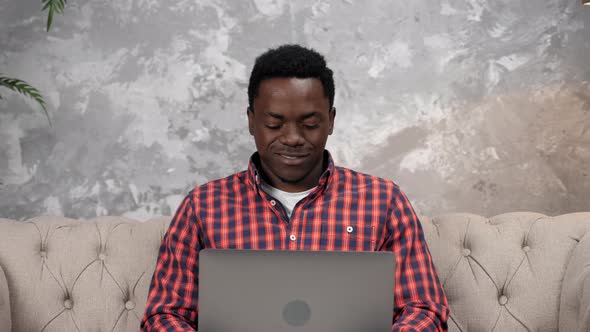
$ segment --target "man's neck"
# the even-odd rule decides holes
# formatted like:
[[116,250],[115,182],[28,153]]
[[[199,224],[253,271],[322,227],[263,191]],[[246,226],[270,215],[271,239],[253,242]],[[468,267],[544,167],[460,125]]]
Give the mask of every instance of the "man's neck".
[[253,159],[254,163],[262,180],[274,188],[290,193],[304,192],[317,186],[322,175],[328,165],[328,155],[325,151],[322,164],[320,168],[313,169],[306,177],[304,180],[296,182],[287,181],[276,176],[272,176],[271,173],[266,171],[266,168],[261,161],[257,154]]

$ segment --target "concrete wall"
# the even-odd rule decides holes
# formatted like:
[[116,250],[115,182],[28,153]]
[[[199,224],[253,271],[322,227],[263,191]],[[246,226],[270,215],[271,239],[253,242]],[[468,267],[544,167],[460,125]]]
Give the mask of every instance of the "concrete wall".
[[154,215],[173,213],[181,198],[194,186],[244,169],[254,146],[246,127],[247,81],[255,56],[270,47],[289,42],[311,46],[325,55],[336,76],[336,127],[328,145],[338,164],[392,179],[402,186],[420,213],[431,215],[459,210],[489,215],[510,211],[529,210],[552,214],[590,210],[590,12],[576,0],[415,0],[411,1],[295,0],[92,0],[70,1],[64,14],[56,17],[54,29],[48,34],[43,31],[45,23],[38,0],[0,0],[0,72],[29,81],[46,95],[54,127],[50,127],[37,106],[3,88],[0,113],[0,217],[22,219],[42,214],[88,217],[123,214],[141,219]]

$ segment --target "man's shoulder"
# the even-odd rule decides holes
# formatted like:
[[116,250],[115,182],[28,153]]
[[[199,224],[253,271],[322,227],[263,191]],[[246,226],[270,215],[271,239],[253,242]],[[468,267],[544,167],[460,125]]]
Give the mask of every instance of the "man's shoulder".
[[242,171],[237,173],[232,174],[226,177],[210,181],[195,187],[189,192],[188,196],[192,196],[194,198],[201,198],[208,195],[218,195],[221,193],[235,192],[234,191],[240,192],[242,188],[246,185],[247,171]]
[[335,166],[335,174],[338,182],[344,185],[349,184],[352,186],[358,187],[359,189],[368,187],[393,192],[398,192],[400,191],[399,187],[393,180],[365,173],[348,168],[339,166]]

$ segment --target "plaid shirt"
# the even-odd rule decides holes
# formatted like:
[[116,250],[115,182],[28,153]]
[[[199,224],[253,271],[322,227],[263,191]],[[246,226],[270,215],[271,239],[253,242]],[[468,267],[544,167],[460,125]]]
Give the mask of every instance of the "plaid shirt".
[[394,251],[396,259],[393,322],[392,331],[446,331],[449,311],[446,297],[436,274],[419,221],[408,200],[396,184],[390,181],[334,166],[332,159],[327,152],[329,163],[316,188],[295,206],[290,220],[279,202],[262,191],[255,164],[256,154],[251,158],[248,170],[223,179],[207,183],[192,190],[180,205],[163,239],[149,293],[141,331],[192,331],[197,329],[198,313],[198,252],[203,248],[289,250]]

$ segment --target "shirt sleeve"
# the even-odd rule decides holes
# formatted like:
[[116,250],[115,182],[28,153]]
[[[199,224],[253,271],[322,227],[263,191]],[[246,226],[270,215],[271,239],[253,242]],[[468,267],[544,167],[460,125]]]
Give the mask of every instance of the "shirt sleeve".
[[420,331],[437,332],[448,331],[447,322],[449,311],[446,296],[436,273],[429,250],[426,244],[422,227],[409,201],[403,192],[395,185],[392,210],[389,221],[386,227],[386,237],[380,250],[394,251],[396,261],[394,293],[393,332],[416,332]]
[[161,244],[154,274],[151,283],[144,316],[141,325],[141,331],[145,332],[150,331],[166,332],[179,331],[197,331],[198,287],[198,256],[201,246],[198,226],[190,193],[182,202],[171,222]]

